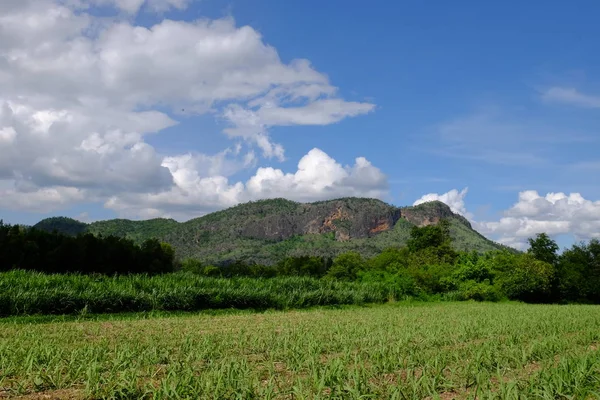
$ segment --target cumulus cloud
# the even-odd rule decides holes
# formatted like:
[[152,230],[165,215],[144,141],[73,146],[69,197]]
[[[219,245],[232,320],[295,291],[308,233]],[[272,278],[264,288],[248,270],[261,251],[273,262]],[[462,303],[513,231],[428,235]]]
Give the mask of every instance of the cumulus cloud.
[[14,184],[8,181],[0,181],[0,209],[36,212],[48,212],[53,210],[89,198],[84,190],[71,187],[57,186],[41,188],[37,188],[25,187],[28,185],[19,185],[22,187],[12,187]]
[[175,180],[175,186],[167,191],[154,194],[128,194],[112,197],[105,205],[123,215],[133,217],[162,215],[180,218],[192,215],[200,215],[224,207],[252,200],[282,197],[298,201],[313,201],[346,196],[358,196],[384,198],[389,190],[386,176],[363,157],[357,158],[353,166],[343,166],[324,152],[315,148],[309,152],[299,161],[297,169],[294,173],[286,173],[279,169],[262,167],[245,183],[240,182],[232,183],[224,176],[199,173],[194,156],[167,158],[163,164],[169,168]]
[[173,125],[174,121],[165,115],[157,112],[121,112],[114,110],[100,110],[96,113],[78,108],[62,109],[36,109],[23,102],[7,101],[0,105],[0,130],[3,134],[0,143],[0,176],[9,177],[18,181],[26,181],[41,188],[57,185],[76,188],[96,188],[100,190],[133,190],[144,191],[171,185],[172,179],[167,169],[161,166],[161,158],[152,147],[143,141],[143,134]]
[[584,240],[600,237],[600,201],[594,201],[586,199],[579,193],[548,193],[541,197],[537,191],[524,191],[519,194],[518,201],[509,209],[504,212],[504,216],[498,221],[479,223],[485,233],[499,235],[501,241],[524,241],[538,233],[545,232],[551,235],[566,234],[571,233],[579,240]]
[[454,212],[464,216],[470,219],[473,218],[471,214],[467,212],[465,205],[464,200],[468,192],[468,188],[465,188],[459,192],[457,189],[453,189],[443,194],[431,193],[424,195],[413,203],[413,205],[418,205],[426,202],[433,201],[440,201],[448,205],[451,209]]
[[527,239],[543,232],[553,236],[563,234],[573,234],[577,240],[588,240],[592,238],[600,238],[600,201],[587,200],[579,193],[548,193],[542,196],[535,190],[523,191],[519,193],[517,202],[511,207],[503,212],[503,216],[496,221],[475,221],[472,215],[466,210],[464,199],[467,193],[467,188],[460,192],[454,189],[441,195],[437,194],[429,194],[425,195],[415,202],[415,205],[432,200],[439,200],[449,205],[453,211],[460,213],[470,219],[475,229],[501,243],[520,249],[527,248]]
[[[190,0],[94,0],[90,2],[75,0],[5,0],[0,3],[0,155],[0,179],[10,183],[10,189],[3,189],[3,202],[11,201],[11,208],[31,208],[36,200],[46,204],[43,208],[68,205],[74,202],[109,199],[107,206],[118,203],[117,199],[152,199],[150,203],[169,205],[178,203],[159,199],[172,191],[179,193],[196,193],[197,189],[207,194],[206,209],[222,208],[240,200],[247,191],[244,183],[229,185],[227,177],[239,169],[254,167],[258,161],[257,148],[263,157],[284,160],[284,147],[272,141],[269,128],[283,125],[325,125],[372,111],[374,104],[345,101],[337,95],[337,88],[305,58],[282,62],[275,48],[266,43],[258,32],[250,26],[237,26],[232,18],[198,20],[191,22],[164,19],[150,26],[137,25],[134,18],[120,18],[118,12],[134,15],[142,10],[161,11],[186,8]],[[187,154],[163,154],[148,143],[147,137],[177,125],[176,111],[185,109],[189,116],[208,114],[228,123],[224,133],[234,141],[232,148],[213,155],[204,155],[201,148]],[[108,17],[94,15],[97,5],[112,8],[117,14]],[[158,208],[149,214],[165,213],[164,209]],[[28,202],[20,203],[21,196],[29,196]],[[241,143],[250,148],[241,152]]]
[[343,166],[324,152],[314,148],[299,161],[297,172],[284,174],[280,169],[266,168],[259,168],[257,172],[246,184],[247,196],[253,199],[262,198],[285,197],[300,201],[312,201],[335,197],[356,196],[383,198],[387,193],[388,185],[386,176],[363,157],[356,158],[354,166]]

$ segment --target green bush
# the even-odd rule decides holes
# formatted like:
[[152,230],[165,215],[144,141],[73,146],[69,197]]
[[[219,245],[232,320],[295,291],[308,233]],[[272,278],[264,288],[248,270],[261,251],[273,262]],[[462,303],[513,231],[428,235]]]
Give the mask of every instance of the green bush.
[[199,260],[193,259],[185,259],[185,260],[181,262],[180,269],[181,271],[196,274],[202,274],[203,270],[203,268],[202,264]]
[[473,280],[467,280],[459,284],[457,292],[457,300],[465,300],[488,301],[496,302],[503,298],[496,286],[491,285],[489,281],[487,280],[480,282]]
[[503,252],[490,259],[492,266],[496,273],[496,283],[502,293],[506,295],[509,299],[530,302],[541,302],[548,301],[551,295],[552,284],[554,277],[554,267],[548,263],[537,259],[531,254],[511,254],[507,252]]
[[416,298],[424,298],[427,294],[418,287],[414,278],[406,273],[400,272],[393,274],[385,271],[373,270],[363,271],[359,273],[358,280],[359,282],[370,283],[383,283],[395,289],[396,293],[403,297],[409,296]]
[[331,267],[327,273],[327,277],[343,280],[356,280],[360,271],[364,270],[366,267],[366,263],[360,254],[356,252],[349,252],[340,255],[334,259]]

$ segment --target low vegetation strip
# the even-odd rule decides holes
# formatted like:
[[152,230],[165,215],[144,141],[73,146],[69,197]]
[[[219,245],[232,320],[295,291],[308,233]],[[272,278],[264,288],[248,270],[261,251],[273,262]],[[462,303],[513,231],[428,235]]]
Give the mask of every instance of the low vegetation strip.
[[95,275],[61,274],[49,275],[35,272],[16,270],[0,274],[0,316],[46,314],[109,313],[161,310],[166,311],[188,311],[230,308],[278,309],[301,308],[323,305],[378,303],[402,297],[401,290],[393,285],[380,282],[366,283],[337,281],[307,277],[279,277],[266,279],[248,278],[214,278],[185,273],[175,273],[151,276],[143,275],[111,276]]
[[195,315],[167,318],[32,324],[0,323],[0,397],[95,399],[111,398],[184,399],[330,399],[417,399],[477,398],[482,399],[598,399],[600,384],[600,307],[579,305],[529,305],[514,303],[463,303],[388,304],[379,306],[262,313],[217,316]]

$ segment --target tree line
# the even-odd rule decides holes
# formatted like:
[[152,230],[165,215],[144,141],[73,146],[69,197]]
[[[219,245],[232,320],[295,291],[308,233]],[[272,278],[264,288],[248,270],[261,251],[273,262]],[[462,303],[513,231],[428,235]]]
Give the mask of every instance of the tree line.
[[136,245],[133,241],[117,236],[98,237],[88,233],[75,236],[69,236],[55,232],[51,233],[35,229],[8,225],[0,221],[0,271],[15,269],[32,270],[46,273],[119,274],[145,273],[152,274],[171,272],[175,271],[175,262],[174,251],[169,244],[162,243],[155,239],[146,240],[140,245]]
[[453,249],[447,220],[443,220],[437,225],[412,228],[407,246],[390,248],[367,260],[357,252],[345,252],[334,258],[307,256],[284,258],[274,265],[263,265],[243,260],[233,260],[222,265],[205,264],[195,259],[175,260],[174,252],[170,245],[151,238],[137,246],[133,241],[116,236],[99,237],[89,234],[81,234],[75,237],[2,224],[0,220],[0,271],[15,269],[33,270],[47,273],[156,274],[182,270],[204,276],[219,277],[244,277],[267,278],[279,276],[308,276],[326,279],[361,282],[383,282],[394,286],[407,295],[418,298],[430,298],[435,297],[460,300],[477,300],[494,301],[506,299],[534,302],[569,302],[600,303],[600,241],[593,239],[586,243],[578,243],[560,253],[557,243],[543,233],[529,239],[529,249],[522,253],[506,250],[493,251],[482,254],[475,252],[458,252]]

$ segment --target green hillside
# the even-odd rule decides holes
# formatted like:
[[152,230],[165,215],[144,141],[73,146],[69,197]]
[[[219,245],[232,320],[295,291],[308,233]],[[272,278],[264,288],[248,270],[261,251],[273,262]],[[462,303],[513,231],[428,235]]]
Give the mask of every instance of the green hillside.
[[124,219],[116,219],[94,222],[88,225],[87,231],[95,235],[101,235],[106,236],[110,235],[129,238],[135,242],[140,243],[149,238],[162,238],[178,226],[178,222],[172,219],[157,218],[148,220],[135,221]]
[[299,203],[283,199],[263,200],[243,204],[182,223],[169,219],[156,219],[141,221],[116,219],[85,224],[68,218],[52,218],[41,221],[34,227],[46,230],[56,230],[72,235],[87,232],[97,235],[114,235],[129,238],[139,243],[148,238],[157,238],[173,245],[180,259],[191,257],[217,264],[240,260],[271,264],[287,256],[313,255],[331,257],[346,251],[357,251],[368,258],[390,247],[399,247],[405,245],[412,227],[438,223],[442,219],[448,219],[454,247],[458,250],[476,250],[480,252],[504,248],[477,233],[465,218],[452,212],[448,206],[440,202],[431,202],[412,207],[399,208],[376,199],[354,198],[344,198],[312,203]]
[[148,220],[135,221],[124,219],[115,219],[95,222],[87,224],[71,218],[65,217],[52,217],[43,220],[34,225],[33,228],[49,232],[56,231],[68,235],[74,236],[79,234],[90,233],[95,235],[124,237],[132,240],[138,244],[149,238],[162,238],[178,226],[178,222],[172,219],[164,219],[160,218]]

